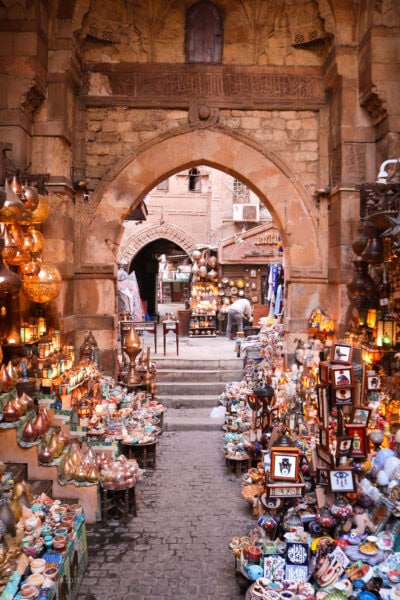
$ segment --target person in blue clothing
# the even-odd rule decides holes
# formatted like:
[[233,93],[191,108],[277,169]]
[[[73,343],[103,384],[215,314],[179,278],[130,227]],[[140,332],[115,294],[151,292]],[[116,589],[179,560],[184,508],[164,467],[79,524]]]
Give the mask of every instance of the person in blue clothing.
[[251,305],[249,300],[245,298],[239,298],[229,306],[227,313],[227,322],[226,337],[229,339],[234,339],[232,336],[232,326],[235,324],[237,327],[237,331],[243,331],[243,325],[245,317],[248,321],[252,321],[252,312]]

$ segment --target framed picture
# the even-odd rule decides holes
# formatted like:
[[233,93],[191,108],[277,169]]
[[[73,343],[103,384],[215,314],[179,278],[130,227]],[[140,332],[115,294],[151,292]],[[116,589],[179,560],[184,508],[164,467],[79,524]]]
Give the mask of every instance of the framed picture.
[[270,477],[272,480],[297,482],[299,476],[299,452],[292,452],[287,448],[281,447],[277,447],[272,449],[271,454],[271,460]]
[[332,386],[335,389],[341,387],[353,387],[353,368],[349,366],[337,367],[333,366],[332,368],[331,366]]
[[322,446],[328,449],[329,449],[329,429],[324,428],[320,428],[319,434],[320,444]]
[[351,418],[351,422],[354,424],[360,424],[358,425],[368,426],[372,409],[365,407],[355,407],[352,414]]
[[316,470],[316,483],[317,485],[327,487],[329,484],[329,469],[324,467],[317,467]]
[[317,444],[316,447],[316,452],[319,464],[317,465],[320,467],[326,468],[333,467],[334,462],[332,454],[329,449],[323,446]]
[[376,390],[380,389],[380,377],[374,374],[372,375],[367,374],[366,379],[367,377],[367,391]]
[[335,469],[331,469],[329,472],[329,488],[332,493],[349,493],[355,491],[355,480],[354,471],[349,468]]
[[327,428],[329,423],[329,403],[328,388],[321,385],[317,387],[318,410],[318,414],[319,420],[321,424],[324,428]]
[[366,426],[352,423],[347,423],[349,424],[345,424],[345,428],[347,436],[351,436],[353,438],[352,447],[349,456],[356,458],[366,458],[368,451],[368,447],[366,431]]
[[327,362],[321,361],[319,364],[319,377],[321,384],[323,384],[328,385],[329,381],[329,363]]
[[332,362],[344,364],[349,365],[352,363],[353,347],[352,345],[344,344],[340,343],[336,343],[333,348],[331,360]]
[[256,278],[257,274],[255,269],[251,269],[250,272],[250,277],[252,278]]
[[343,456],[349,456],[351,452],[353,443],[353,438],[350,436],[341,436],[337,438],[336,451],[336,456],[340,457]]
[[353,405],[353,387],[338,387],[332,389],[331,394],[331,399],[332,405],[340,406]]

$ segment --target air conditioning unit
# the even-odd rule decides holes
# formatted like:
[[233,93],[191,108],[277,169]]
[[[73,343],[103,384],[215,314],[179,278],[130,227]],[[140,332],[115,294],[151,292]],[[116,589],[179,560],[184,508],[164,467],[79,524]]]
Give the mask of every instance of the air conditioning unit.
[[233,204],[233,222],[259,222],[259,204]]

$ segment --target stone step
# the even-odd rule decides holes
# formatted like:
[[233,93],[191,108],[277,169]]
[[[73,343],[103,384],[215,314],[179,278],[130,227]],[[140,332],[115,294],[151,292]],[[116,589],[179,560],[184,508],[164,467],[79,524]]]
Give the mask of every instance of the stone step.
[[235,369],[224,369],[226,370],[196,368],[192,369],[163,369],[157,369],[157,382],[183,382],[187,381],[192,382],[231,382],[237,380],[239,372]]
[[218,398],[215,394],[211,395],[186,395],[182,394],[178,395],[165,395],[165,396],[157,394],[157,401],[161,403],[169,409],[182,408],[211,408],[219,405]]
[[184,408],[171,410],[166,413],[165,426],[166,431],[211,431],[222,430],[222,426],[224,425],[224,418],[219,419],[209,417],[212,409],[208,408],[202,408],[190,409]]
[[[155,360],[157,370],[162,369],[184,370],[191,369],[231,370],[237,370],[239,376],[243,370],[243,360],[239,358],[229,359],[218,359],[214,360],[210,359],[197,359],[193,360],[167,357],[157,357]],[[208,355],[212,354],[212,349],[208,349]]]
[[180,382],[157,382],[158,395],[167,396],[193,395],[198,397],[212,395],[216,398],[226,389],[226,382],[192,382],[188,381]]

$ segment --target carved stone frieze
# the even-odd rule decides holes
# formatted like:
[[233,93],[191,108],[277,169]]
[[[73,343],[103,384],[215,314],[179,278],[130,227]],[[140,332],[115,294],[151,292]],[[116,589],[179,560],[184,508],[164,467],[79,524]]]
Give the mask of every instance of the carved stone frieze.
[[[163,68],[155,69],[141,69],[136,66],[114,69],[101,65],[99,69],[93,68],[92,72],[100,72],[107,76],[113,99],[122,96],[134,100],[136,104],[148,104],[150,98],[152,106],[162,106],[174,100],[190,105],[193,100],[206,98],[217,103],[228,102],[234,105],[242,103],[244,97],[258,106],[269,102],[288,103],[293,105],[300,101],[305,104],[321,105],[325,99],[320,79],[315,71],[308,73],[279,74],[275,72],[256,72],[250,69],[227,73],[222,69],[214,69],[209,71],[197,69],[178,69],[172,72]],[[94,96],[89,82],[91,74],[87,72],[84,88],[85,100],[88,104]]]

